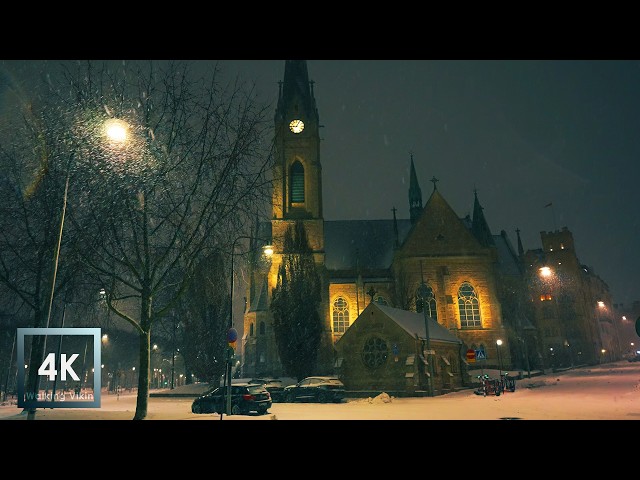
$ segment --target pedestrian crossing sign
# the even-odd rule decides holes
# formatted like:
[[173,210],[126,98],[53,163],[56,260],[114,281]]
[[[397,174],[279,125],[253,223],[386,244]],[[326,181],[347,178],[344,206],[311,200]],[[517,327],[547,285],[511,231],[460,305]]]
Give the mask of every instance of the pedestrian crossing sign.
[[476,351],[475,349],[476,359],[479,360],[486,360],[486,354],[484,349],[477,349]]

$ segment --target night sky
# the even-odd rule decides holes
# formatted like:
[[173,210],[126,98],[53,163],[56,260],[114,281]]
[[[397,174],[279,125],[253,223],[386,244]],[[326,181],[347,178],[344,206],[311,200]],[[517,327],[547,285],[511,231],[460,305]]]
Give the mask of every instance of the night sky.
[[[573,233],[577,256],[609,285],[615,303],[629,305],[640,298],[638,275],[640,268],[640,222],[637,215],[640,144],[640,61],[588,60],[517,61],[513,60],[308,60],[309,77],[313,82],[321,124],[324,219],[392,219],[391,209],[396,206],[399,218],[408,218],[408,167],[412,151],[424,201],[428,200],[434,186],[428,180],[436,176],[438,189],[459,216],[471,215],[475,188],[493,235],[505,230],[515,247],[518,227],[525,250],[541,248],[540,233],[566,227]],[[226,60],[219,62],[225,75],[255,82],[262,99],[273,103],[275,112],[279,80],[284,76],[284,60]],[[24,62],[0,62],[0,94],[3,79],[14,81],[24,69]]]
[[[637,211],[640,200],[637,185],[640,174],[640,61],[573,61],[317,60],[308,60],[308,69],[314,88],[322,129],[321,161],[323,168],[324,216],[326,220],[391,218],[391,208],[397,206],[399,218],[408,218],[408,168],[412,151],[425,203],[434,188],[429,181],[435,175],[440,191],[460,217],[472,212],[474,187],[494,235],[505,229],[515,247],[518,227],[526,250],[541,247],[540,232],[566,228],[573,232],[577,256],[609,285],[615,303],[627,304],[640,299],[638,276],[640,269],[640,223]],[[284,75],[284,61],[223,61],[226,72],[253,79],[265,98],[276,101],[277,83]]]

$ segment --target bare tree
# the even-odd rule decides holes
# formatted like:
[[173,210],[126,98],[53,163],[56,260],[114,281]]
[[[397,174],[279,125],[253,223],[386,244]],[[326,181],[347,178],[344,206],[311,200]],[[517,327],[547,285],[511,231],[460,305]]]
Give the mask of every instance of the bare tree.
[[[68,153],[55,136],[55,132],[44,127],[57,117],[56,112],[35,108],[30,101],[3,125],[0,134],[0,226],[0,282],[6,295],[12,296],[5,300],[31,312],[31,327],[48,327],[56,313],[56,304],[52,296],[60,227],[61,212],[63,204],[64,175],[61,170],[68,159]],[[39,389],[38,368],[43,359],[45,336],[33,336],[25,391],[37,394]],[[80,266],[76,258],[67,254],[64,264],[55,277],[57,293],[64,293]],[[66,251],[73,237],[68,236],[59,248]],[[35,411],[31,409],[29,418],[33,418]]]
[[49,92],[44,109],[57,115],[43,128],[51,134],[58,134],[58,147],[67,153],[66,174],[70,178],[68,218],[65,232],[73,242],[73,251],[94,276],[95,282],[103,288],[109,309],[134,327],[139,335],[139,376],[137,404],[134,419],[146,419],[149,387],[150,337],[153,322],[171,312],[188,286],[196,265],[214,250],[223,249],[244,227],[256,205],[267,200],[270,192],[271,141],[267,135],[269,106],[259,103],[252,88],[237,81],[224,85],[219,80],[220,72],[215,64],[206,77],[196,78],[189,63],[126,62],[120,65],[87,63],[64,68],[62,75],[48,78]]

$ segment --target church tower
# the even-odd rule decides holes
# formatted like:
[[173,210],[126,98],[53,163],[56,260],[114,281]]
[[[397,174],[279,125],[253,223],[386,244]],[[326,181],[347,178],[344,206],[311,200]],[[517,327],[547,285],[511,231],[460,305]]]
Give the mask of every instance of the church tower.
[[313,219],[322,220],[322,196],[320,152],[319,119],[313,88],[313,82],[309,81],[306,61],[295,60],[285,62],[284,81],[280,82],[278,103],[275,115],[275,138],[276,160],[274,176],[273,205],[273,220]]
[[[278,273],[283,257],[283,243],[286,230],[298,220],[303,222],[322,284],[322,300],[319,313],[324,322],[325,333],[318,356],[317,374],[330,373],[333,363],[333,345],[331,339],[331,330],[328,318],[328,282],[325,264],[324,237],[324,223],[322,209],[322,173],[320,154],[319,118],[313,88],[313,82],[309,81],[307,62],[303,60],[286,60],[283,81],[279,82],[279,94],[274,120],[275,125],[272,212],[270,237],[274,250],[263,287],[256,286],[250,294],[254,300],[245,316],[245,332],[254,332],[256,338],[247,337],[245,343],[245,374],[266,374],[279,376],[284,374],[278,357],[273,328],[273,320],[269,310],[272,292],[276,285]],[[253,330],[252,322],[257,326]]]
[[410,209],[410,220],[412,225],[416,223],[423,209],[421,190],[418,183],[417,176],[414,165],[413,154],[411,154],[410,173],[409,201]]

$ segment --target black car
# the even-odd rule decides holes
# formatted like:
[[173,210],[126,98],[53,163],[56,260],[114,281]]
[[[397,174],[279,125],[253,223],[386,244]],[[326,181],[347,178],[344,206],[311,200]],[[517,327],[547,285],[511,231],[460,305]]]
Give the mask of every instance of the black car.
[[[270,393],[260,384],[250,384],[231,384],[231,414],[236,415],[245,414],[254,411],[260,414],[265,414],[272,405]],[[192,413],[198,414],[211,413],[226,413],[227,387],[221,386],[208,391],[194,400],[191,407]]]
[[286,402],[310,402],[327,403],[329,402],[340,403],[345,396],[345,388],[343,383],[336,377],[319,376],[313,376],[306,378],[294,385],[290,385],[284,388],[284,397]]
[[275,378],[256,378],[249,380],[248,384],[260,384],[264,386],[266,390],[270,393],[271,397],[273,403],[282,402],[284,399],[284,384],[282,380]]

